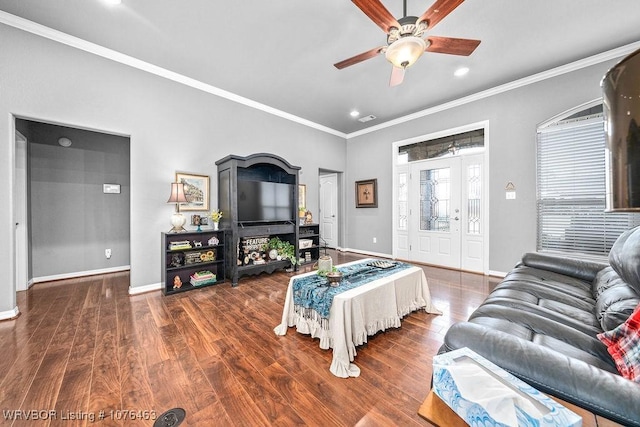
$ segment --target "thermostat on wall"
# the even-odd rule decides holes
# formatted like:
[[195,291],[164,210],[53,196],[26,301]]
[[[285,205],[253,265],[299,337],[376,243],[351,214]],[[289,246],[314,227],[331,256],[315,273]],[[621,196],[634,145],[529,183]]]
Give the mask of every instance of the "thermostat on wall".
[[103,184],[103,193],[108,194],[120,194],[121,190],[121,186],[118,184]]

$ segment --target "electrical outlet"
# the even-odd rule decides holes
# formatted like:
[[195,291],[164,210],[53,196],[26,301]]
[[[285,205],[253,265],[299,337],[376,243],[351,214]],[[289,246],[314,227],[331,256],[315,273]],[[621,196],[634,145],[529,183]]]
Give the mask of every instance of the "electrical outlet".
[[375,237],[373,237],[373,243],[377,243],[377,238]]
[[105,249],[105,255],[107,259],[110,259],[112,254],[112,253],[111,249]]

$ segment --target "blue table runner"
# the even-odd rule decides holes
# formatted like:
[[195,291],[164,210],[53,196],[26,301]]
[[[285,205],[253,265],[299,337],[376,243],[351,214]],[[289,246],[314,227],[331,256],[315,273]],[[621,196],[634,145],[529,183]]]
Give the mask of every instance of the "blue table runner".
[[[349,265],[338,267],[339,271],[343,273],[343,278],[338,287],[331,287],[326,277],[315,274],[293,279],[292,285],[294,304],[296,311],[305,311],[306,317],[313,317],[317,314],[321,319],[328,319],[332,302],[335,295],[396,273],[413,266],[402,262],[392,262],[394,266],[387,268],[381,268],[370,265],[373,260],[367,260]],[[309,310],[316,311],[310,314]]]

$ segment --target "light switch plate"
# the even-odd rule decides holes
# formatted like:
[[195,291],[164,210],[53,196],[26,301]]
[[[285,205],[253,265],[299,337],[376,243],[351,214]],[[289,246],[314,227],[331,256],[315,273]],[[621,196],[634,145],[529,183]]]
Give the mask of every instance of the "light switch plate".
[[120,194],[121,190],[121,188],[120,184],[103,184],[103,193],[108,194]]

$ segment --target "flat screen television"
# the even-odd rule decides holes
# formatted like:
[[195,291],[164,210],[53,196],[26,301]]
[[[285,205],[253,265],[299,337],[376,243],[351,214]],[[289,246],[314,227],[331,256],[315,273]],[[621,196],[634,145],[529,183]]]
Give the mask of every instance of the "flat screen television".
[[293,205],[294,185],[270,182],[243,180],[237,180],[237,187],[238,215],[238,222],[266,222],[293,221],[295,212]]

